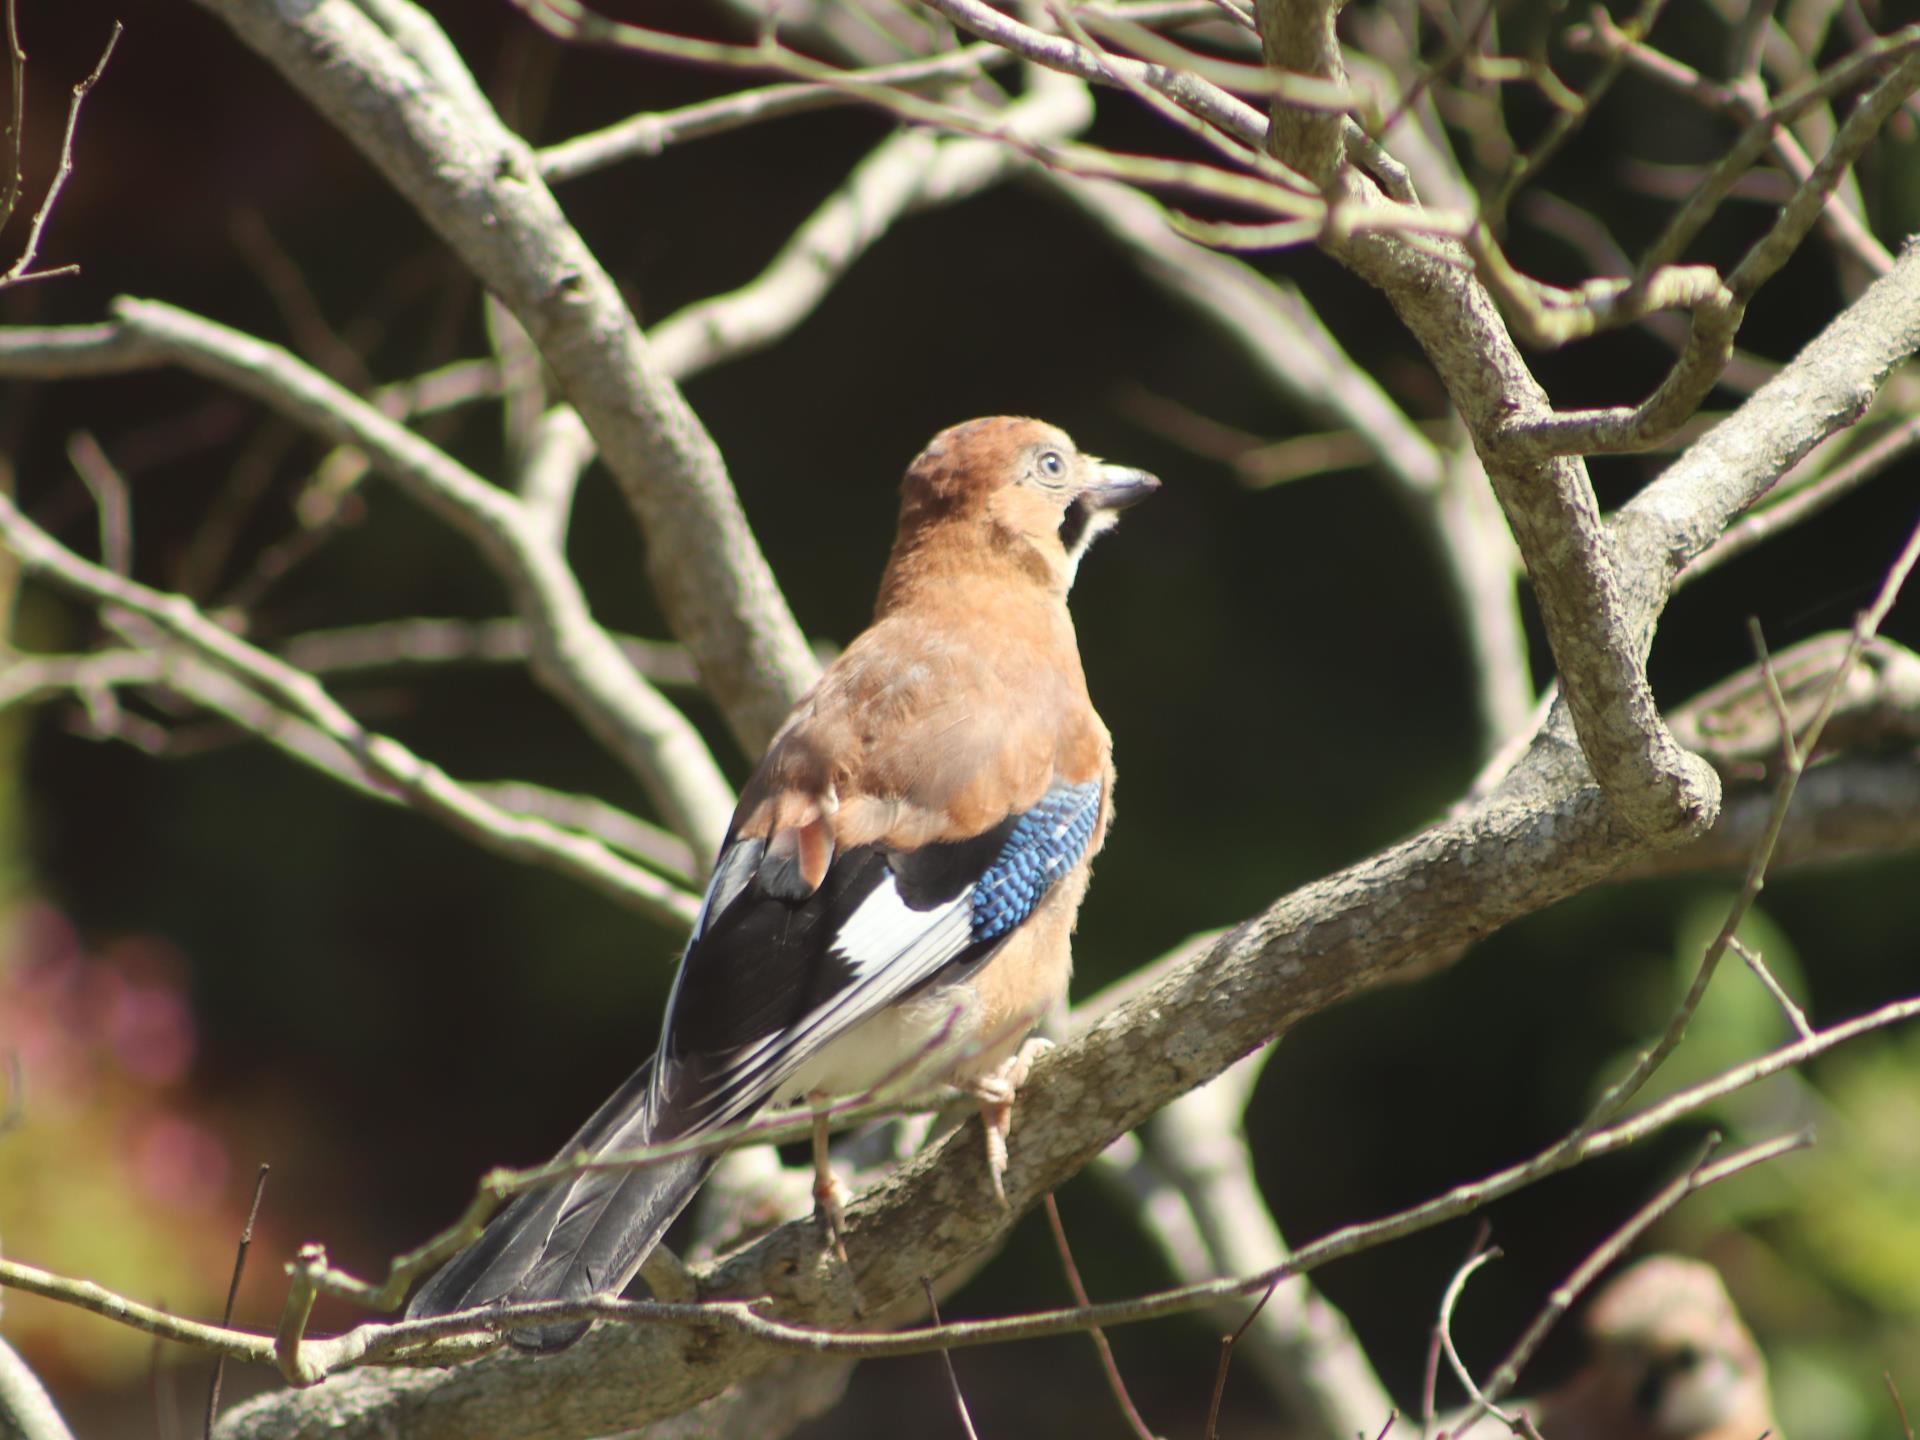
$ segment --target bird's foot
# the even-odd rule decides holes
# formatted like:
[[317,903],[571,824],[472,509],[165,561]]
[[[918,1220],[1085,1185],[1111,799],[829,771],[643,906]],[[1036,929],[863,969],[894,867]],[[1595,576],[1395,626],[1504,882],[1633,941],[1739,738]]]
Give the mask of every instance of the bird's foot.
[[1016,1053],[995,1069],[968,1081],[964,1089],[979,1101],[989,1175],[996,1197],[1004,1207],[1008,1205],[1003,1179],[1008,1163],[1008,1143],[1014,1103],[1019,1087],[1025,1083],[1035,1059],[1053,1046],[1053,1042],[1035,1035],[1027,1039]]
[[824,1223],[835,1255],[842,1265],[849,1265],[845,1241],[845,1203],[850,1197],[850,1191],[831,1168],[828,1141],[828,1120],[826,1114],[817,1112],[814,1118],[812,1147],[815,1176],[813,1188],[816,1215]]

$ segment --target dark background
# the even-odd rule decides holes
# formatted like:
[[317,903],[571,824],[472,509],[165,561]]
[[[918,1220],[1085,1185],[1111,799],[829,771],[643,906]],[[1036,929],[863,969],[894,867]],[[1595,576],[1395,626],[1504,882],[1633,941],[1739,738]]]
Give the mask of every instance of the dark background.
[[[1081,922],[1076,994],[1084,997],[1201,929],[1224,925],[1424,824],[1460,793],[1479,765],[1466,653],[1431,546],[1382,476],[1352,470],[1257,493],[1167,438],[1145,394],[1275,439],[1308,427],[1211,330],[1149,288],[1102,236],[1041,188],[1018,185],[899,223],[790,339],[688,384],[803,627],[835,645],[861,628],[891,532],[897,473],[935,429],[977,413],[1037,413],[1096,452],[1159,472],[1167,487],[1088,560],[1074,600],[1091,687],[1118,744],[1120,816]],[[539,1159],[649,1051],[678,940],[572,883],[489,856],[419,818],[364,802],[267,751],[194,726],[167,760],[77,736],[66,703],[41,707],[11,753],[16,913],[51,905],[102,966],[136,937],[173,947],[166,974],[190,1006],[194,1064],[166,1101],[218,1139],[227,1171],[213,1210],[136,1217],[210,1236],[224,1258],[259,1161],[274,1165],[240,1320],[270,1325],[286,1252],[311,1237],[363,1274],[452,1218],[487,1166]],[[484,350],[476,291],[401,200],[269,68],[191,4],[22,3],[30,59],[28,205],[44,185],[68,95],[118,15],[128,32],[82,118],[74,173],[42,244],[42,265],[79,261],[84,273],[6,295],[9,323],[88,323],[116,293],[157,297],[292,345],[245,235],[260,222],[379,381]],[[1599,890],[1499,934],[1449,972],[1353,1002],[1286,1037],[1249,1116],[1268,1200],[1293,1241],[1410,1203],[1523,1156],[1568,1128],[1618,1056],[1655,1029],[1730,882],[1659,882]],[[1663,1236],[1719,1259],[1777,1360],[1810,1396],[1797,1438],[1887,1431],[1884,1402],[1860,1389],[1889,1363],[1920,1396],[1920,1299],[1864,1292],[1852,1255],[1879,1235],[1830,1223],[1839,1191],[1916,1212],[1915,1172],[1822,1156],[1790,1159],[1745,1199],[1701,1199]],[[648,323],[748,279],[888,126],[852,110],[754,127],[571,183],[559,197]],[[233,507],[236,461],[271,423],[245,402],[181,373],[5,387],[0,432],[30,513],[91,554],[94,516],[62,450],[72,430],[92,430],[131,478],[139,577],[177,587],[208,515]],[[1911,461],[1814,522],[1687,590],[1668,611],[1652,660],[1657,694],[1675,704],[1750,659],[1744,619],[1757,615],[1775,647],[1852,622],[1920,512]],[[355,678],[335,688],[356,711],[466,779],[530,778],[645,810],[635,786],[519,671],[471,669]],[[406,615],[497,616],[505,597],[460,541],[373,479],[347,525],[254,608],[255,639]],[[1774,880],[1762,901],[1776,960],[1818,1023],[1913,989],[1920,869],[1910,856]],[[1476,1278],[1457,1323],[1468,1360],[1489,1367],[1559,1279],[1684,1160],[1694,1130],[1590,1166],[1493,1207],[1505,1259]],[[727,77],[557,47],[493,0],[433,6],[492,93],[512,95],[537,141],[736,88]],[[1605,216],[1629,246],[1646,242],[1666,211],[1627,184],[1627,160],[1698,163],[1727,143],[1727,127],[1629,76],[1542,182]],[[1415,1405],[1433,1311],[1474,1230],[1468,1221],[1341,1263],[1322,1277],[1403,1406]],[[957,1363],[982,1434],[1120,1433],[1084,1340],[968,1352]],[[1335,333],[1417,419],[1444,415],[1440,387],[1381,299],[1314,252],[1261,258],[1300,286]],[[634,527],[603,471],[582,486],[570,551],[603,622],[661,636]],[[102,1435],[154,1433],[143,1363],[101,1361],[109,1326],[89,1320],[26,1342],[65,1400]],[[1212,1387],[1216,1333],[1180,1321],[1117,1332],[1118,1359],[1153,1425],[1194,1433]],[[1095,1296],[1116,1297],[1169,1281],[1147,1243],[1095,1183],[1082,1178],[1060,1200]],[[1638,331],[1532,358],[1558,404],[1625,402],[1654,385],[1669,352]],[[1741,346],[1785,359],[1841,305],[1829,249],[1817,236],[1754,305]],[[865,1366],[846,1406],[808,1435],[896,1434],[902,1412],[951,1425],[935,1359]],[[286,536],[319,448],[290,435],[202,599],[229,593]],[[949,1315],[1057,1305],[1067,1296],[1043,1223],[1031,1217]],[[1862,166],[1877,232],[1895,244],[1920,201],[1908,128]],[[0,1229],[10,1254],[143,1295],[143,1276],[42,1247],[7,1211],[8,1153],[0,1146]],[[30,588],[18,630],[26,648],[80,648],[94,636],[88,616]],[[484,474],[500,473],[498,413],[480,406],[426,428]],[[1772,212],[1730,204],[1694,257],[1727,263]],[[1581,279],[1578,256],[1520,222],[1513,253],[1546,279]],[[1228,1434],[1269,1434],[1271,1402],[1244,1369],[1227,1391]],[[1164,144],[1152,123],[1109,96],[1094,138],[1123,149]],[[1870,1096],[1912,1094],[1920,1052],[1893,1038],[1865,1042],[1891,1077]],[[1642,456],[1593,465],[1603,504],[1617,505],[1661,466]],[[1689,15],[1657,37],[1698,64],[1717,64],[1719,29]],[[1752,1051],[1779,1037],[1777,1016],[1736,1003],[1719,1035]],[[663,28],[722,33],[696,5],[647,11]],[[693,709],[736,782],[749,764],[700,704]],[[1920,1258],[1887,1238],[1881,1260],[1920,1297]],[[1563,1333],[1537,1367],[1543,1384],[1572,1365],[1578,1346]],[[1911,596],[1885,633],[1920,644]],[[1516,131],[1537,129],[1544,111],[1514,91]],[[189,1305],[218,1309],[225,1258]],[[81,1180],[42,1168],[27,1179],[48,1194]]]

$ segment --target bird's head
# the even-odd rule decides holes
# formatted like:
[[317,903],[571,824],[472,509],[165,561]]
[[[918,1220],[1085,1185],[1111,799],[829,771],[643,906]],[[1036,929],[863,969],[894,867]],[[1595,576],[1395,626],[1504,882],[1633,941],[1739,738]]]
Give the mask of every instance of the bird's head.
[[1658,1255],[1645,1258],[1610,1281],[1586,1312],[1584,1327],[1593,1351],[1588,1365],[1545,1409],[1539,1429],[1562,1440],[1753,1440],[1773,1427],[1764,1360],[1717,1272],[1708,1264],[1676,1256]]
[[1107,463],[1079,451],[1070,437],[1056,427],[1025,417],[993,417],[969,421],[941,431],[910,465],[903,480],[901,521],[892,570],[911,557],[925,558],[950,547],[958,554],[1009,560],[1064,595],[1091,540],[1115,524],[1119,511],[1150,495],[1161,483],[1145,471]]

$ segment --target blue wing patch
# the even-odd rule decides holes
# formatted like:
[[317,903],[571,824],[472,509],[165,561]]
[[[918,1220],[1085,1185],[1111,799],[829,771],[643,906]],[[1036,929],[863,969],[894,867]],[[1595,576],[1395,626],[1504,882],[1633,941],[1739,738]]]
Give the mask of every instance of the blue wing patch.
[[976,881],[971,896],[971,938],[976,944],[1004,936],[1028,917],[1054,883],[1082,857],[1090,844],[1100,808],[1101,784],[1095,781],[1079,785],[1055,784],[1033,808],[1019,815],[994,859]]
[[1055,784],[1032,808],[966,840],[925,845],[904,852],[869,844],[838,852],[821,887],[796,903],[766,888],[759,871],[763,848],[758,840],[737,841],[724,852],[670,998],[652,1101],[658,1113],[673,1112],[672,1134],[694,1133],[749,1114],[824,1048],[874,1014],[944,977],[956,978],[991,956],[1089,849],[1101,810],[1102,784],[1097,780],[1079,785]]

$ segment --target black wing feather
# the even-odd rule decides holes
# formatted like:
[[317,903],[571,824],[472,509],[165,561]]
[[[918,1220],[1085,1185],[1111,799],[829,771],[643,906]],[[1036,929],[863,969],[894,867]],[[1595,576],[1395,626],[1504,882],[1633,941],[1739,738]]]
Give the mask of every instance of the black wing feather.
[[[900,850],[875,844],[837,853],[820,888],[800,899],[764,878],[763,841],[733,841],[724,848],[674,987],[659,1052],[611,1097],[561,1151],[561,1156],[635,1149],[685,1136],[759,1108],[804,1059],[887,1004],[983,964],[1086,844],[1100,798],[1096,785],[1054,789],[1036,808],[965,840]],[[594,1175],[518,1198],[493,1220],[478,1241],[432,1276],[409,1307],[409,1316],[431,1316],[494,1302],[583,1297],[625,1287],[710,1170],[711,1158],[689,1157],[622,1174]],[[916,957],[911,975],[889,973],[885,957],[849,956],[837,944],[849,921],[886,884],[905,906],[947,927],[948,940]],[[517,1331],[509,1338],[525,1348],[548,1349],[571,1344],[588,1327],[583,1321]],[[735,1060],[748,1049],[766,1056],[738,1074]],[[974,905],[962,913],[949,908],[972,890]],[[1069,831],[1055,823],[1056,813],[1077,818]]]

